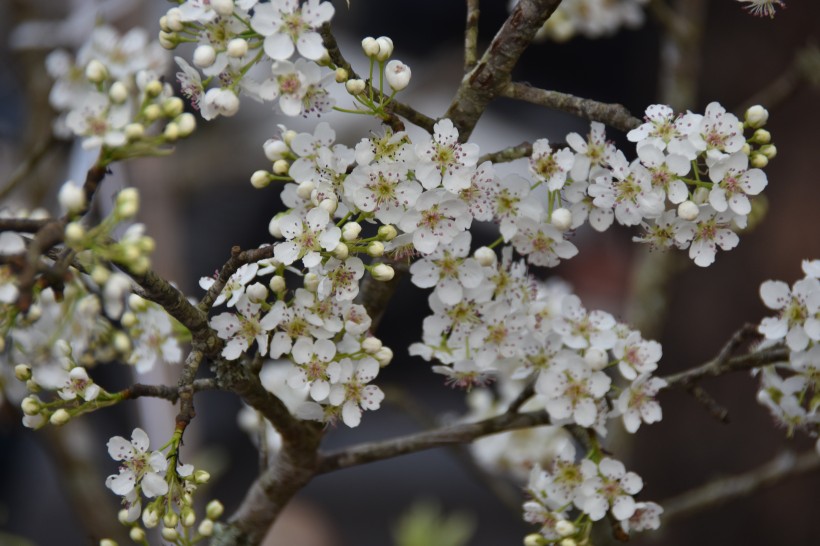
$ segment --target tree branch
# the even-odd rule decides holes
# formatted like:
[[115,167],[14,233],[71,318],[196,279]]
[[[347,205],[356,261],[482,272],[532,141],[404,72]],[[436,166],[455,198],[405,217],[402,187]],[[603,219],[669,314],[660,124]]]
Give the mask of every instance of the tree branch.
[[465,43],[464,47],[465,51],[464,68],[466,73],[474,68],[478,61],[477,56],[477,45],[479,30],[479,19],[480,13],[479,4],[479,0],[467,0],[467,13],[465,33]]
[[479,157],[477,164],[480,164],[486,161],[490,161],[496,163],[508,162],[525,157],[531,156],[532,152],[532,143],[525,141],[520,144],[503,149],[496,152],[487,153]]
[[642,121],[635,117],[621,104],[610,104],[582,98],[568,94],[536,88],[524,83],[510,82],[500,91],[500,95],[505,97],[523,101],[572,114],[591,121],[598,121],[624,132],[628,131],[640,125]]
[[536,33],[559,5],[561,0],[521,0],[501,27],[482,57],[476,65],[464,78],[445,116],[451,120],[459,131],[459,140],[463,142],[468,140],[479,119],[490,102],[497,97],[509,82],[511,73],[521,55],[530,44]]
[[820,468],[820,456],[814,449],[796,456],[790,452],[782,453],[769,462],[749,472],[713,481],[660,503],[665,508],[662,517],[664,525],[673,520],[688,516],[723,504],[736,499],[745,497],[761,489],[772,486],[790,477],[809,472]]
[[384,441],[366,443],[321,456],[317,466],[317,473],[325,473],[341,469],[444,446],[462,443],[468,443],[478,438],[496,433],[550,424],[550,418],[545,410],[524,413],[504,414],[473,423],[460,423]]
[[230,278],[241,266],[250,263],[257,262],[264,259],[270,259],[273,255],[273,244],[254,249],[242,251],[238,245],[231,248],[231,256],[221,269],[215,282],[209,289],[197,305],[197,308],[203,312],[207,312],[212,306],[214,301],[219,295]]
[[18,166],[0,190],[0,201],[8,196],[33,170],[57,141],[50,130],[48,136],[42,139],[30,152]]

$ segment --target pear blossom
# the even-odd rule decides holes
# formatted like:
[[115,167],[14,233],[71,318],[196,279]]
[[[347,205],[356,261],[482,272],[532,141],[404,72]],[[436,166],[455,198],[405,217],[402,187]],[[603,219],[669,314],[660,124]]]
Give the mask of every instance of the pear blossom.
[[434,287],[437,294],[445,304],[454,305],[463,299],[464,288],[476,288],[484,278],[483,270],[475,259],[469,257],[471,236],[469,232],[463,232],[457,235],[448,245],[440,245],[434,252],[415,262],[410,266],[411,279],[414,284],[422,288]]
[[263,46],[266,54],[274,60],[287,60],[297,49],[301,56],[314,61],[319,60],[325,51],[322,41],[317,29],[332,18],[335,10],[331,3],[318,0],[308,0],[301,4],[296,0],[272,0],[271,2],[256,4],[253,15],[250,20],[251,27],[265,38]]
[[119,436],[112,437],[107,445],[110,456],[116,461],[121,461],[119,473],[108,476],[104,484],[116,494],[122,496],[127,496],[133,491],[140,491],[148,498],[164,495],[168,492],[168,484],[163,476],[167,468],[167,461],[164,455],[158,451],[148,452],[149,440],[147,435],[141,428],[135,428],[129,441]]
[[622,462],[605,456],[597,465],[591,460],[582,460],[581,467],[585,480],[580,489],[582,498],[576,500],[576,505],[589,515],[592,521],[602,520],[610,508],[614,517],[619,520],[629,519],[635,513],[636,504],[632,496],[643,488],[643,480],[633,472],[627,472]]
[[251,302],[247,296],[243,296],[236,304],[236,313],[225,312],[212,318],[210,324],[220,338],[227,341],[222,351],[222,356],[229,360],[235,360],[256,341],[259,348],[259,353],[263,356],[267,354],[268,348],[268,332],[271,328],[267,314],[265,319],[260,319],[261,304]]
[[740,151],[746,141],[743,135],[741,122],[732,113],[727,113],[724,107],[717,102],[713,102],[708,105],[698,127],[689,134],[689,140],[698,151],[706,151],[708,164],[729,155]]
[[78,396],[87,401],[91,401],[96,399],[101,391],[100,387],[93,382],[89,377],[85,368],[81,366],[76,366],[69,371],[66,378],[65,386],[58,391],[58,395],[64,400],[75,400]]
[[423,254],[428,254],[432,252],[441,244],[446,244],[453,240],[459,233],[469,228],[472,221],[466,204],[451,193],[443,189],[439,188],[422,193],[416,201],[414,207],[407,211],[398,223],[399,227],[406,232],[411,233],[414,247]]
[[599,122],[592,122],[586,140],[577,133],[569,133],[566,137],[567,143],[575,153],[572,167],[570,171],[570,177],[576,181],[587,180],[590,174],[603,168],[608,159],[616,150],[613,144],[605,141],[605,125]]
[[660,526],[660,517],[663,512],[663,508],[655,502],[636,502],[634,514],[628,518],[620,521],[625,532],[651,530],[657,530]]
[[182,350],[178,341],[173,334],[173,325],[170,317],[166,311],[157,305],[149,305],[144,311],[136,312],[137,323],[130,331],[134,347],[127,360],[129,364],[134,365],[137,373],[144,373],[150,371],[159,360],[170,364],[179,363],[182,359]]
[[511,241],[516,250],[527,258],[528,262],[532,264],[547,267],[557,266],[561,259],[568,259],[577,255],[578,251],[574,244],[563,239],[562,232],[552,224],[540,223],[528,218],[522,218],[518,223],[518,228],[516,234]]
[[306,337],[299,337],[293,345],[291,353],[294,364],[287,381],[291,387],[299,389],[305,385],[309,386],[310,397],[317,402],[323,401],[328,395],[331,389],[329,369],[329,364],[336,354],[336,346],[331,340],[323,339],[313,339]]
[[425,189],[432,189],[441,186],[451,192],[456,193],[469,187],[471,178],[477,162],[479,149],[476,144],[468,143],[463,144],[458,142],[458,131],[450,120],[445,118],[437,122],[434,126],[434,136],[426,142],[417,144],[415,149],[419,160],[415,172],[416,177]]
[[546,182],[549,190],[554,191],[561,189],[564,185],[568,173],[573,167],[575,161],[574,155],[571,150],[567,148],[563,148],[554,152],[550,146],[548,139],[538,139],[533,143],[532,154],[529,160],[529,171],[537,180]]
[[[259,267],[259,263],[247,263],[239,267],[231,276],[225,284],[222,290],[214,301],[214,306],[220,305],[226,303],[227,307],[233,307],[240,299],[244,295],[246,285],[256,277]],[[202,277],[199,281],[199,286],[208,291],[216,281],[216,277]]]
[[758,329],[768,340],[777,341],[785,339],[787,344],[792,351],[801,351],[807,348],[810,341],[820,341],[820,321],[817,316],[820,311],[820,280],[812,277],[807,277],[794,283],[792,288],[782,281],[765,281],[760,288],[760,295],[765,305],[771,309],[781,311],[778,317],[767,317],[762,320]]
[[718,247],[724,250],[730,250],[739,244],[739,236],[730,228],[730,222],[736,219],[731,211],[719,212],[708,205],[703,205],[695,222],[689,222],[685,221],[677,223],[675,227],[675,239],[682,248],[689,247],[689,257],[694,260],[695,264],[701,267],[707,267],[714,262]]
[[375,378],[378,373],[379,365],[375,358],[367,357],[354,362],[349,357],[330,364],[328,370],[333,382],[327,400],[332,405],[342,407],[342,418],[345,424],[352,428],[360,425],[362,410],[377,410],[385,395],[378,386],[366,384]]
[[576,354],[573,358],[568,356],[556,361],[555,365],[539,375],[535,385],[535,392],[544,397],[546,408],[553,420],[560,421],[567,420],[574,422],[583,427],[589,427],[594,424],[598,416],[598,409],[596,401],[604,396],[609,389],[612,380],[603,372],[593,372]]
[[622,416],[624,425],[628,432],[635,433],[643,422],[649,424],[660,421],[662,417],[661,407],[655,399],[656,393],[667,385],[665,380],[645,374],[636,378],[630,386],[622,391],[615,404],[616,411]]
[[748,169],[749,156],[742,152],[736,152],[714,163],[709,170],[709,175],[714,184],[709,194],[709,202],[716,211],[722,212],[729,208],[738,215],[748,215],[751,211],[751,205],[748,196],[758,194],[767,186],[767,179],[765,173],[760,169]]
[[667,150],[672,154],[682,155],[689,160],[694,160],[697,155],[696,147],[689,139],[689,135],[698,129],[702,120],[703,116],[699,114],[689,113],[679,116],[675,116],[674,111],[667,105],[656,104],[648,106],[646,110],[645,123],[627,133],[628,140],[637,143],[639,149],[645,145],[650,145],[662,150]]
[[285,265],[289,265],[298,259],[302,259],[304,266],[309,268],[317,265],[322,261],[321,250],[332,251],[339,243],[341,239],[341,229],[330,224],[330,214],[322,208],[317,207],[308,211],[303,220],[300,214],[292,212],[279,219],[279,228],[287,241],[278,243],[274,247],[274,258]]
[[633,331],[626,338],[617,340],[612,350],[614,356],[617,360],[620,373],[626,380],[634,380],[640,374],[649,373],[657,369],[657,363],[662,354],[661,345],[655,341],[642,339],[640,332]]
[[747,4],[749,4],[743,7],[753,15],[761,17],[766,16],[773,18],[775,14],[775,5],[785,8],[785,3],[781,0],[736,0]]

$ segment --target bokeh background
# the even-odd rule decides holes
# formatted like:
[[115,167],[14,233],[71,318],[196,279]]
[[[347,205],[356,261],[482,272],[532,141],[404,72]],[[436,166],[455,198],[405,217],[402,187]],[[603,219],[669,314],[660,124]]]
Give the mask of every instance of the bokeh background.
[[[764,223],[708,269],[685,266],[670,284],[668,312],[652,320],[665,353],[659,372],[667,375],[710,359],[735,330],[768,314],[758,297],[759,284],[768,279],[797,280],[802,259],[820,257],[820,89],[805,81],[770,108],[769,126],[780,155],[767,167],[769,211]],[[298,130],[313,122],[280,118],[256,104],[244,103],[238,116],[202,125],[194,139],[181,142],[174,157],[118,165],[105,183],[109,192],[125,183],[139,187],[144,204],[139,216],[157,242],[155,269],[198,297],[197,279],[214,271],[227,259],[231,245],[251,247],[268,241],[267,223],[281,207],[276,190],[255,191],[247,181],[253,170],[269,167],[260,144],[277,133],[277,122]],[[275,543],[290,546],[379,546],[391,544],[391,531],[408,508],[424,498],[438,503],[446,513],[466,513],[475,525],[471,546],[518,545],[529,528],[446,450],[441,449],[320,476],[301,493],[275,529]],[[87,544],[90,538],[80,522],[116,512],[116,497],[105,490],[99,507],[76,507],[65,491],[116,471],[103,446],[111,435],[125,435],[140,422],[156,443],[169,434],[173,408],[136,403],[99,414],[58,433],[23,430],[17,410],[7,404],[0,409],[0,544],[15,544],[13,536],[38,544]],[[789,441],[755,399],[756,381],[744,373],[705,382],[705,389],[730,411],[730,424],[720,424],[690,397],[674,390],[661,396],[665,419],[617,446],[614,452],[645,479],[643,498],[660,502],[715,478],[751,470],[785,450],[809,450],[814,442],[801,436]],[[84,25],[99,16],[123,29],[140,24],[156,32],[156,21],[169,5],[165,2],[9,0],[0,3],[0,182],[7,179],[19,161],[47,137],[50,118],[42,49],[12,50],[8,42],[22,22],[44,21],[39,45],[82,38]],[[695,111],[714,99],[742,116],[738,108],[793,66],[796,51],[820,40],[820,3],[794,0],[772,20],[749,17],[733,0],[709,1]],[[393,37],[396,56],[411,66],[414,79],[402,100],[433,117],[442,116],[461,77],[464,2],[352,0],[350,9],[337,0],[335,23],[345,56],[362,61],[357,42],[365,35]],[[527,51],[513,74],[516,80],[601,101],[622,103],[638,116],[658,98],[660,30],[650,17],[644,27],[604,39],[538,44]],[[634,544],[762,546],[776,544],[820,544],[820,472],[787,480],[752,496],[669,524],[661,532],[633,537]],[[197,400],[198,415],[185,444],[215,476],[208,492],[232,510],[255,475],[257,456],[248,437],[235,427],[239,401],[223,393],[202,393]],[[406,356],[406,345],[420,337],[420,318],[426,314],[426,295],[406,282],[392,303],[378,335],[396,352],[396,360],[378,377],[381,387],[405,391],[429,415],[463,412],[463,395],[448,389],[423,361]],[[586,305],[626,317],[634,267],[643,257],[627,230],[613,229],[602,235],[581,231],[575,238],[581,254],[555,271],[574,286]],[[570,116],[500,99],[478,125],[474,138],[485,152],[541,137],[560,142],[568,131],[586,132],[587,124]],[[67,144],[57,144],[7,202],[53,203],[55,190],[65,179],[82,176],[84,160]],[[331,430],[324,445],[329,449],[420,429],[419,419],[388,399],[380,411],[366,414],[359,429]],[[352,145],[377,124],[332,114],[326,117],[337,129],[337,140]],[[481,14],[480,44],[486,45],[506,15],[506,1],[484,1]],[[113,388],[122,381],[122,369],[113,369],[98,379]],[[70,466],[84,470],[71,484],[60,471]],[[78,6],[84,17],[67,18],[70,5]],[[175,381],[172,368],[153,378]],[[611,129],[607,136],[622,144],[624,136]]]

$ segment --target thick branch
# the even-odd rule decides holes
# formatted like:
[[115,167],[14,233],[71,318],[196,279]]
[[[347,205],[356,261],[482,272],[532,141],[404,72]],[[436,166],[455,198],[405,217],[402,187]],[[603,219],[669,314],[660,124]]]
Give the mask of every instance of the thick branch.
[[529,428],[549,424],[550,420],[547,411],[537,411],[525,413],[505,414],[472,423],[461,423],[385,441],[366,443],[322,456],[319,461],[317,471],[323,473],[413,453],[443,446],[470,442],[478,438],[496,433],[525,428]]
[[568,94],[536,88],[524,83],[510,82],[501,91],[502,96],[531,103],[553,109],[569,113],[588,120],[601,122],[619,130],[626,132],[640,125],[642,121],[635,117],[622,104],[610,104],[582,98]]
[[453,121],[459,132],[459,138],[462,142],[467,141],[479,119],[491,101],[498,96],[510,81],[510,75],[518,60],[529,45],[538,31],[560,3],[560,0],[521,0],[515,7],[496,35],[477,65],[465,76],[445,116]]
[[661,503],[664,508],[663,523],[700,512],[739,498],[744,498],[757,491],[774,485],[788,478],[820,468],[820,456],[816,451],[812,450],[796,456],[789,452],[782,453],[773,460],[747,473],[719,479],[667,500]]
[[496,163],[510,162],[520,158],[532,156],[532,143],[525,141],[515,146],[512,146],[496,152],[487,153],[479,157],[478,162],[479,165],[485,161],[489,161]]

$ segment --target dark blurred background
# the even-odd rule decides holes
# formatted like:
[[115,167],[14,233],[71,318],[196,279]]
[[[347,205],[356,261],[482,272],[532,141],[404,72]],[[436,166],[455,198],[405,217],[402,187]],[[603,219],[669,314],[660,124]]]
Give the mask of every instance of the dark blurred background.
[[[671,283],[668,313],[653,320],[665,352],[659,372],[663,376],[709,360],[738,328],[769,314],[758,298],[759,283],[770,278],[792,282],[802,276],[800,260],[820,257],[820,154],[818,88],[805,83],[770,108],[769,126],[780,155],[767,167],[769,212],[764,223],[708,269],[687,266]],[[268,242],[267,223],[280,206],[276,189],[259,192],[248,184],[249,173],[268,166],[261,143],[277,133],[277,122],[297,129],[310,126],[266,114],[264,108],[245,102],[238,117],[201,125],[196,138],[179,143],[177,154],[165,160],[143,160],[114,168],[114,176],[140,188],[144,204],[140,216],[157,242],[155,269],[198,297],[197,279],[221,266],[235,243],[245,248]],[[473,546],[516,545],[531,529],[468,474],[446,450],[437,450],[320,476],[299,495],[293,509],[277,525],[278,545],[379,546],[391,543],[390,532],[402,514],[418,499],[437,499],[446,510],[470,513],[476,524]],[[677,391],[662,394],[663,422],[642,428],[629,446],[621,442],[614,452],[646,482],[640,497],[659,502],[715,478],[751,470],[785,449],[806,450],[814,443],[802,436],[788,441],[755,399],[756,381],[745,373],[704,382],[705,389],[730,411],[730,424],[720,424],[690,397]],[[742,117],[737,107],[778,78],[794,62],[796,51],[820,39],[820,2],[793,1],[772,20],[750,17],[732,0],[710,2],[695,111],[715,99]],[[396,45],[394,56],[410,64],[414,76],[404,100],[435,118],[443,114],[461,77],[464,2],[352,0],[350,9],[337,1],[335,23],[346,56],[360,59],[358,42],[365,35],[389,35]],[[601,101],[623,103],[637,116],[658,98],[660,30],[650,17],[642,29],[624,31],[613,38],[538,44],[525,53],[514,74],[516,80]],[[15,409],[5,406],[0,414],[0,534],[0,544],[15,534],[39,545],[88,543],[57,477],[62,464],[54,445],[71,440],[22,429]],[[820,476],[817,472],[782,482],[755,495],[665,526],[661,532],[634,536],[634,544],[722,545],[820,544],[819,502]],[[21,156],[46,134],[49,115],[43,103],[48,81],[42,70],[43,51],[10,51],[0,42],[0,180],[6,179]],[[210,492],[232,510],[255,475],[256,455],[246,435],[235,428],[238,400],[225,394],[203,393],[197,399],[198,416],[185,442],[204,451],[203,465],[216,471]],[[426,295],[406,282],[391,305],[378,335],[397,353],[394,362],[379,375],[379,385],[404,389],[432,414],[464,411],[463,395],[448,389],[424,362],[406,357],[406,345],[420,337],[420,318],[427,314]],[[603,308],[624,319],[632,274],[641,254],[627,230],[613,229],[602,235],[582,232],[575,237],[581,253],[556,271],[575,287],[588,309]],[[568,131],[586,132],[587,124],[570,116],[499,99],[478,126],[475,137],[485,152],[544,136],[559,142]],[[110,435],[127,435],[140,419],[156,441],[170,431],[170,407],[158,413],[132,406],[93,416],[87,427],[98,439],[96,444],[61,448],[84,456],[102,477],[116,470],[103,445]],[[330,431],[325,446],[330,448],[419,430],[419,423],[387,399],[380,411],[365,414],[360,428]],[[13,199],[49,199],[67,176],[68,145],[49,155]],[[10,0],[0,4],[0,38],[25,18],[59,18],[63,7],[44,1]],[[121,29],[140,23],[153,31],[167,4],[160,2],[123,10],[116,22]],[[482,1],[480,44],[485,46],[506,15],[506,1]],[[352,146],[375,123],[330,116],[340,141]],[[116,497],[108,493],[100,512],[116,510]],[[622,144],[624,136],[610,129],[607,135]],[[76,2],[91,10],[99,3]]]

